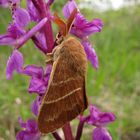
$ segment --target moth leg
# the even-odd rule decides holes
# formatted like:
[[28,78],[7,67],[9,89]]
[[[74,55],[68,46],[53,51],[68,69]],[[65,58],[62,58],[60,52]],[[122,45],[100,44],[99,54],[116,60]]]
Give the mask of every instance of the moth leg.
[[45,60],[46,64],[53,64],[53,53],[47,53],[46,58],[46,62]]

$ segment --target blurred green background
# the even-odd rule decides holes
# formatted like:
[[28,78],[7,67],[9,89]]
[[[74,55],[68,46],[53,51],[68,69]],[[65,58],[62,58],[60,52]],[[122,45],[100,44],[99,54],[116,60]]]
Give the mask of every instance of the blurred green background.
[[[99,68],[96,72],[92,67],[89,62],[87,81],[87,94],[89,97],[90,102],[98,106],[105,111],[111,111],[115,113],[117,117],[117,119],[114,123],[110,124],[108,128],[111,133],[114,140],[140,140],[140,85],[140,39],[140,4],[139,6],[135,0],[136,3],[132,6],[128,6],[120,8],[117,10],[110,9],[105,11],[95,11],[91,8],[85,7],[80,5],[82,13],[90,20],[93,18],[101,18],[104,23],[104,27],[102,32],[94,35],[90,38],[93,44],[96,46],[95,49],[99,57]],[[29,82],[29,78],[21,75],[15,74],[11,81],[6,80],[5,69],[7,60],[13,48],[5,46],[3,48],[1,45],[0,50],[0,140],[15,140],[15,133],[20,129],[18,122],[18,116],[22,116],[24,120],[33,117],[30,111],[30,106],[32,102],[35,98],[35,95],[31,95],[27,93]],[[32,64],[45,65],[45,57],[41,55],[41,53],[36,50],[33,45],[32,42],[28,42],[21,50],[23,52],[25,60],[25,65]],[[10,12],[6,9],[0,8],[0,34],[5,33],[7,25],[11,20]],[[90,140],[92,131],[93,128],[86,125],[85,126],[84,134],[81,140]],[[54,6],[52,8],[60,13],[61,8],[66,1],[60,0],[55,2]],[[77,121],[72,122],[74,132],[76,128]],[[45,140],[50,139],[54,139],[50,136],[46,136]],[[81,4],[86,1],[82,0],[77,1]],[[96,5],[92,3],[96,8],[97,9]],[[25,5],[24,0],[23,3]]]

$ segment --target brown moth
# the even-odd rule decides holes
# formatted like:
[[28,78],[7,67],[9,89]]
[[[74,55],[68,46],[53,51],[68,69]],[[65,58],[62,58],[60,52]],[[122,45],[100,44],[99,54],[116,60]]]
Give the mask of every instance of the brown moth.
[[88,105],[87,100],[85,86],[85,78],[87,67],[87,58],[83,47],[79,41],[75,38],[67,35],[71,27],[75,17],[77,13],[77,9],[75,9],[68,20],[67,23],[63,22],[56,14],[55,17],[54,22],[57,23],[60,29],[61,35],[62,33],[62,38],[58,40],[58,44],[55,48],[52,53],[47,54],[47,58],[46,62],[49,63],[53,63],[52,71],[50,77],[48,88],[47,90],[40,109],[38,119],[38,126],[41,133],[45,134],[56,131],[56,129],[63,127],[66,123],[74,119],[86,109]]

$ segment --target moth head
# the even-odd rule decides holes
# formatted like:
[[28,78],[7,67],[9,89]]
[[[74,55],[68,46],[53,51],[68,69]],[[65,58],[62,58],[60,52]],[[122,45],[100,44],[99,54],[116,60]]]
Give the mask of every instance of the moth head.
[[75,18],[78,11],[78,10],[79,9],[75,8],[69,17],[67,21],[65,21],[58,16],[56,12],[54,15],[54,19],[53,17],[54,24],[55,22],[59,28],[59,32],[56,37],[56,42],[57,44],[61,44],[62,41],[63,43],[63,41],[68,35],[70,31],[73,24]]

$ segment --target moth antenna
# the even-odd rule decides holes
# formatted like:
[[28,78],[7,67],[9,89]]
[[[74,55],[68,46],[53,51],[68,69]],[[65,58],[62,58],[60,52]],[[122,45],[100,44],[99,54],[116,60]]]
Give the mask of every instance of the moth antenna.
[[58,13],[54,13],[54,16],[53,21],[57,24],[62,35],[62,36],[66,36],[67,34],[67,24],[56,14]]
[[74,23],[75,17],[78,12],[78,9],[76,7],[71,14],[67,21],[67,35],[69,33],[73,23]]

